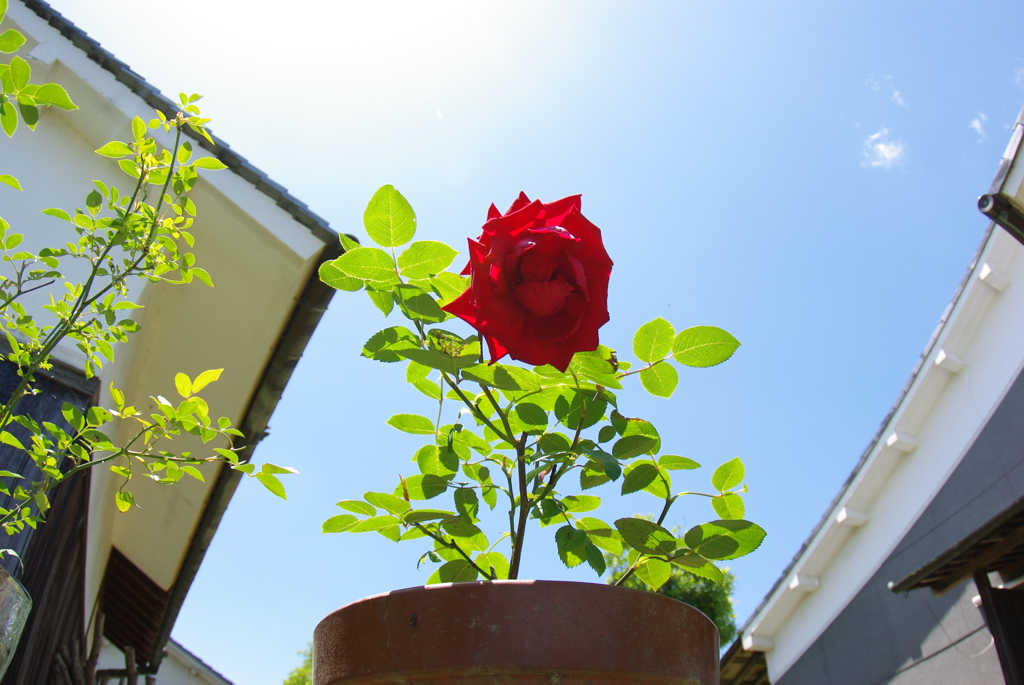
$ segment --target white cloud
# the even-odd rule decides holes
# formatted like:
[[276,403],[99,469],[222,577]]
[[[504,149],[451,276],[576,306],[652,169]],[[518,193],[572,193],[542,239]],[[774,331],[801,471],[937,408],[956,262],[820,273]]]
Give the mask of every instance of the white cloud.
[[900,91],[894,85],[892,76],[887,75],[880,79],[873,76],[866,79],[865,83],[869,88],[875,92],[880,93],[884,92],[888,94],[890,101],[900,107],[909,107]]
[[888,169],[903,162],[906,151],[906,147],[901,140],[892,140],[888,139],[889,133],[888,128],[882,127],[878,132],[869,136],[864,143],[865,166],[878,167]]
[[977,116],[972,120],[968,127],[976,132],[978,136],[978,142],[982,142],[988,138],[985,128],[985,124],[987,120],[987,116],[983,113],[979,112]]

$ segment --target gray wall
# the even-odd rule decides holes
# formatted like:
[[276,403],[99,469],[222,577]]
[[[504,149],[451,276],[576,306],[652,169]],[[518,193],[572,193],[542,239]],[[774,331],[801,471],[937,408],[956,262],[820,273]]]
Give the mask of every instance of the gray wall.
[[978,592],[970,579],[937,599],[927,588],[900,597],[889,592],[887,582],[901,580],[985,524],[1024,493],[1024,376],[1017,378],[1007,396],[945,485],[883,565],[835,620],[781,678],[771,678],[774,685],[930,685],[943,684],[984,685],[1004,683],[997,655],[980,611],[970,601]]

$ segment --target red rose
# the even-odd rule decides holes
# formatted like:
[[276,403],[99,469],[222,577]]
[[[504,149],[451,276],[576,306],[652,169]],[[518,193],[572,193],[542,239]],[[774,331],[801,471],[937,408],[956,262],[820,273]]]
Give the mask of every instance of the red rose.
[[599,345],[598,330],[609,318],[607,307],[607,289],[612,263],[603,246],[600,230],[580,213],[580,196],[571,196],[546,205],[521,194],[503,216],[492,204],[481,235],[476,241],[469,239],[469,263],[463,272],[472,275],[471,285],[465,292],[442,309],[463,319],[479,331],[489,348],[492,363],[506,355],[532,365],[549,364],[564,372],[576,351],[594,351]]

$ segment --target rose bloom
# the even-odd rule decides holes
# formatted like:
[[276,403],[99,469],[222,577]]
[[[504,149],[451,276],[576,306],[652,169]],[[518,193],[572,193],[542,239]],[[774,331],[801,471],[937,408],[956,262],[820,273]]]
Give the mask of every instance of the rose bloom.
[[564,372],[576,351],[594,351],[599,345],[598,329],[609,320],[607,305],[608,281],[613,264],[603,245],[600,230],[580,213],[580,196],[572,196],[547,204],[535,201],[521,194],[503,215],[492,205],[478,240],[469,239],[469,263],[463,273],[471,275],[471,283],[465,292],[442,309],[463,319],[476,329],[487,343],[492,363],[506,355],[532,365],[549,364]]

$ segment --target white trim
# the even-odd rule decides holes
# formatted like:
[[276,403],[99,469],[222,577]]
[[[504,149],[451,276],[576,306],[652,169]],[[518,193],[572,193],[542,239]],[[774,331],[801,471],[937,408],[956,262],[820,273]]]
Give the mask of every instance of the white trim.
[[[795,575],[818,579],[818,590],[807,593],[800,583],[780,583],[748,623],[742,644],[765,646],[771,679],[778,680],[826,629],[890,555],[951,474],[997,407],[1024,364],[1024,294],[1014,288],[1001,294],[997,286],[1024,275],[1024,260],[1013,260],[1019,244],[1002,229],[994,229],[983,249],[982,256],[951,310],[919,372],[862,465],[822,525],[794,562]],[[952,373],[950,368],[937,364],[940,352],[962,363],[969,373]]]

